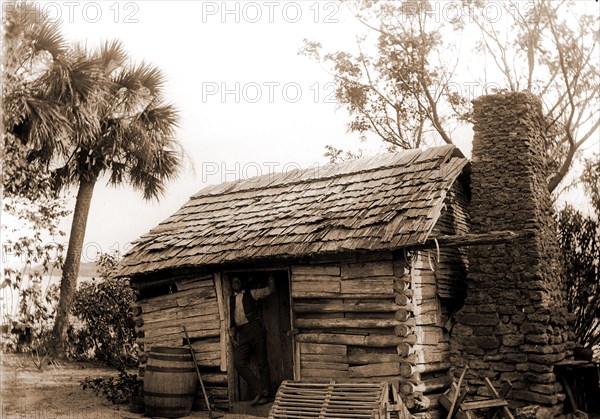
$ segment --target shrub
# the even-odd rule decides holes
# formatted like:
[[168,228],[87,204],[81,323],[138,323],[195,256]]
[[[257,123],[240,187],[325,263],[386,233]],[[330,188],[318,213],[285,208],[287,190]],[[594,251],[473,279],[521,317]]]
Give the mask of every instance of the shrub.
[[97,395],[103,395],[109,401],[115,404],[127,403],[131,401],[133,396],[140,393],[141,389],[141,382],[137,380],[137,375],[127,373],[124,369],[120,369],[117,377],[100,377],[94,378],[88,377],[83,380],[80,384],[83,390],[90,389]]
[[113,273],[116,263],[114,257],[103,255],[100,259],[101,279],[81,284],[76,293],[72,313],[79,321],[79,326],[70,330],[69,349],[70,353],[80,359],[95,359],[115,368],[137,367],[137,345],[135,339],[135,326],[131,306],[135,298],[135,294],[128,280],[114,277]]

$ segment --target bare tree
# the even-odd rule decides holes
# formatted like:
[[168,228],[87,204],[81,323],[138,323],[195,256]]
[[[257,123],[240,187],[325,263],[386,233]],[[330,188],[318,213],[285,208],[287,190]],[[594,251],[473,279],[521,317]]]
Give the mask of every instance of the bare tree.
[[[437,142],[453,143],[453,123],[469,122],[470,113],[469,92],[454,87],[476,82],[484,87],[482,93],[487,93],[491,85],[496,90],[519,91],[527,90],[539,95],[544,103],[547,121],[549,190],[554,191],[567,173],[579,149],[598,133],[599,121],[598,45],[599,41],[598,16],[589,14],[566,1],[556,2],[545,0],[524,3],[511,1],[494,3],[501,8],[496,20],[486,15],[486,3],[481,0],[463,0],[462,18],[440,19],[432,2],[418,0],[406,2],[343,2],[367,30],[367,35],[357,39],[358,53],[338,52],[321,54],[321,43],[306,41],[301,53],[317,60],[328,68],[337,84],[337,98],[341,107],[346,107],[352,118],[348,128],[364,137],[369,132],[377,135],[391,148],[413,148]],[[446,38],[466,29],[478,34],[475,51],[485,64],[473,68],[461,54],[457,45],[449,45]],[[377,36],[375,54],[365,54],[365,44]],[[456,74],[459,67],[469,67],[470,80],[465,80],[465,74]],[[343,153],[330,146],[326,154],[333,158]]]
[[504,33],[498,29],[492,19],[486,19],[482,9],[486,5],[481,1],[464,3],[480,11],[472,14],[474,22],[481,35],[481,39],[477,46],[479,52],[489,55],[504,78],[504,84],[507,89],[513,91],[527,90],[539,95],[545,107],[548,135],[548,166],[549,190],[554,191],[567,174],[579,149],[591,138],[597,137],[600,124],[600,84],[598,78],[600,68],[598,60],[600,35],[598,17],[573,8],[573,4],[565,0],[561,1],[540,0],[525,7],[522,3],[511,1],[497,3],[511,22],[509,34]]

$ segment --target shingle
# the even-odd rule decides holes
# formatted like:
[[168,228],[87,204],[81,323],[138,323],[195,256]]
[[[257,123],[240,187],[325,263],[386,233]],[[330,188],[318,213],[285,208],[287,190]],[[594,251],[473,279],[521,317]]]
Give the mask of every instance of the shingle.
[[456,148],[451,145],[423,150],[413,150],[361,159],[340,164],[295,171],[285,174],[270,174],[260,177],[208,186],[197,193],[175,213],[137,240],[134,246],[121,262],[121,275],[131,275],[163,269],[241,261],[250,261],[254,258],[270,258],[307,255],[322,252],[362,250],[386,250],[413,245],[426,240],[441,212],[446,194],[467,163],[465,157],[456,157]]

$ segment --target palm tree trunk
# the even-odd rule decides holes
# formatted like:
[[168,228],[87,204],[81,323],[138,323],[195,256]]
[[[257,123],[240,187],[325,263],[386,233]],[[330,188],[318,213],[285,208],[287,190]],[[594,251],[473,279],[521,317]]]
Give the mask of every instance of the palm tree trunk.
[[59,358],[64,358],[66,354],[65,349],[65,345],[67,338],[67,331],[69,323],[69,316],[76,289],[81,256],[90,206],[96,181],[96,176],[91,179],[81,179],[79,185],[70,233],[68,246],[62,273],[60,288],[60,295],[53,332],[54,344],[53,351],[55,356]]

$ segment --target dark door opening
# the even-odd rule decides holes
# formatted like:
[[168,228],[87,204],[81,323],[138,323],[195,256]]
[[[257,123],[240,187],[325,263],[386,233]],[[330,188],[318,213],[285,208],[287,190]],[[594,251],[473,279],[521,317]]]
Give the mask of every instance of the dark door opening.
[[[250,283],[250,289],[261,288],[267,286],[269,275],[274,275],[275,287],[273,294],[259,301],[262,322],[267,332],[267,348],[271,381],[270,386],[271,392],[274,394],[283,380],[293,380],[293,347],[291,330],[290,305],[290,289],[288,272],[284,270],[276,271],[247,271],[234,273]],[[235,371],[234,401],[250,400],[252,396],[248,387],[243,379]],[[256,360],[252,357],[250,363],[253,370],[257,376]],[[227,276],[230,278],[235,274],[231,273]]]

